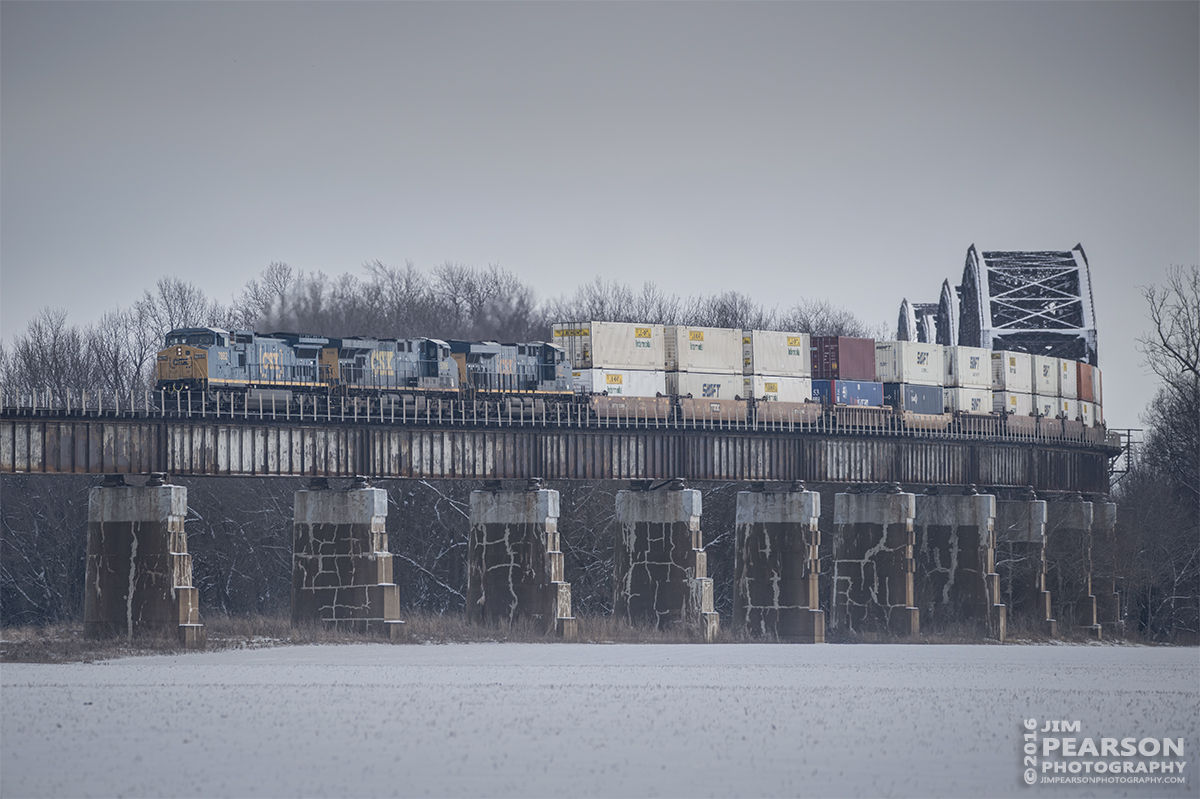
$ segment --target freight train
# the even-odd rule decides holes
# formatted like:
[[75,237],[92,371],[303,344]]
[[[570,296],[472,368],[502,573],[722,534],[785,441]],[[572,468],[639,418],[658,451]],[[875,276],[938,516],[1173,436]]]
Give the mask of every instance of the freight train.
[[[1102,427],[1099,370],[1084,363],[1027,354],[909,342],[889,342],[784,332],[596,322],[554,324],[554,342],[507,343],[408,339],[340,338],[205,328],[172,329],[157,357],[156,387],[166,408],[250,409],[284,411],[293,405],[313,407],[324,398],[365,398],[375,407],[433,409],[452,403],[503,400],[506,412],[546,419],[547,400],[584,407],[592,419],[740,425],[759,421],[792,427],[829,419],[860,426],[944,429],[957,417],[998,417],[1010,426],[1045,420]],[[580,418],[583,408],[572,408],[567,418]]]

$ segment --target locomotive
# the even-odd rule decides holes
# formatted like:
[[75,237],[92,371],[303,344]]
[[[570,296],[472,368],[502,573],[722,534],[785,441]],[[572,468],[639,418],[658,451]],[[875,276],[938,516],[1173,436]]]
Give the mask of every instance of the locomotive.
[[571,396],[571,369],[562,348],[545,342],[513,343],[446,341],[430,338],[402,339],[338,338],[278,332],[268,334],[206,327],[174,329],[167,333],[164,348],[156,356],[156,390],[186,393],[191,397],[228,397],[229,403],[240,397],[241,405],[253,400],[289,403],[296,395],[390,396],[395,393],[455,396],[466,394],[534,394]]

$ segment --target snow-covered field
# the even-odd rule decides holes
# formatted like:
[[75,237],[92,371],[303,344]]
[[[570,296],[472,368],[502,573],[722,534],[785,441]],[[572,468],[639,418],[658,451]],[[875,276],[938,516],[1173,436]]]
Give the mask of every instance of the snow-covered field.
[[[377,645],[287,647],[129,659],[96,664],[3,666],[0,714],[0,796],[29,796],[1000,796],[1198,796],[1195,760],[1200,730],[1200,657],[1196,649],[1099,646],[705,645],[486,644],[405,646]],[[1185,737],[1185,784],[1026,785],[1022,777],[1023,719],[1080,721],[1080,737]]]

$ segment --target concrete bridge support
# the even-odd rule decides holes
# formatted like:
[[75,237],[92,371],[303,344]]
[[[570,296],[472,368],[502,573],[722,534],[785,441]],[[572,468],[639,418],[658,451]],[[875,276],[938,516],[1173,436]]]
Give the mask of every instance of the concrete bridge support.
[[495,490],[472,491],[470,503],[470,531],[468,547],[467,598],[467,618],[476,623],[514,623],[525,619],[561,637],[573,640],[577,634],[576,619],[572,616],[570,583],[564,581],[564,564],[557,527],[559,512],[559,492],[540,488],[540,480],[531,480],[527,491]]
[[719,628],[719,617],[713,606],[713,583],[707,576],[707,565],[700,528],[702,508],[701,491],[682,488],[682,481],[677,481],[670,490],[630,490],[617,492],[616,505],[618,530],[614,558],[614,616],[631,624],[652,624],[657,628],[698,625],[707,641],[712,641]]
[[1124,616],[1121,591],[1117,576],[1116,525],[1117,505],[1103,498],[1092,503],[1093,513],[1092,539],[1093,545],[1094,571],[1093,587],[1096,598],[1098,623],[1111,634],[1120,635],[1124,630]]
[[365,481],[350,490],[330,490],[319,477],[310,489],[295,492],[293,545],[292,625],[317,621],[338,628],[379,635],[395,640],[404,637],[404,622],[399,620],[399,591],[392,578],[392,562],[385,525],[387,510],[386,490],[365,487]]
[[855,632],[876,631],[905,635],[917,634],[920,628],[918,608],[914,606],[914,532],[915,496],[893,485],[892,493],[839,493],[834,497],[833,594],[831,628]]
[[965,495],[928,493],[915,496],[915,597],[925,629],[960,624],[972,625],[981,633],[1003,641],[1006,633],[1006,609],[1000,597],[999,578],[994,563],[996,501],[994,496],[977,494],[972,486]]
[[805,643],[824,643],[825,613],[819,609],[818,576],[820,572],[818,518],[820,514],[820,495],[800,486],[777,492],[755,491],[738,493],[736,511],[734,625],[753,635],[770,635],[785,641]]
[[1047,514],[1047,502],[1036,499],[1030,491],[1029,498],[1021,499],[997,500],[996,509],[997,571],[1000,575],[1001,595],[1008,608],[1008,619],[1034,628],[1053,638],[1057,635],[1057,622],[1052,613],[1051,594],[1047,589],[1046,574],[1045,534]]
[[184,527],[187,505],[187,488],[163,484],[161,475],[153,476],[145,487],[125,486],[122,476],[106,477],[104,485],[90,490],[84,613],[84,633],[90,637],[133,636],[139,632],[176,634],[183,647],[204,648],[206,634],[199,614],[198,591],[192,584],[192,568]]
[[1076,495],[1070,499],[1048,502],[1046,534],[1047,585],[1053,596],[1056,618],[1063,624],[1100,639],[1102,631],[1098,620],[1096,598],[1092,589],[1092,535],[1093,505]]

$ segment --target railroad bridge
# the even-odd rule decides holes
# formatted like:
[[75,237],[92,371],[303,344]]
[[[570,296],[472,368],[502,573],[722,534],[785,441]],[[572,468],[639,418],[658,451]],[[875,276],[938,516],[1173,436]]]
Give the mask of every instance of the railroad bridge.
[[[781,420],[752,410],[742,418],[606,416],[583,412],[579,403],[545,404],[513,413],[512,404],[467,403],[423,415],[367,403],[301,415],[262,409],[221,416],[205,408],[165,410],[113,403],[72,409],[25,406],[0,408],[0,474],[105,474],[90,499],[86,624],[94,634],[176,625],[185,644],[203,641],[183,526],[187,489],[169,484],[169,476],[290,476],[310,478],[309,489],[296,492],[292,619],[403,635],[385,530],[386,497],[368,480],[394,478],[486,480],[485,490],[472,492],[468,554],[468,614],[482,623],[530,618],[568,638],[575,626],[557,526],[558,493],[542,486],[542,480],[627,480],[633,490],[618,493],[614,608],[631,623],[698,625],[711,640],[718,624],[699,525],[703,497],[688,482],[736,481],[748,484],[738,497],[734,623],[750,633],[797,641],[824,641],[827,611],[831,628],[910,634],[938,621],[975,624],[981,633],[1002,639],[1012,613],[1054,632],[1062,622],[1097,634],[1121,618],[1113,565],[1092,563],[1092,540],[1112,535],[1115,507],[1107,502],[1109,461],[1120,453],[1119,437],[1100,428],[1042,418],[960,416],[926,429],[874,408],[835,408]],[[362,478],[351,490],[328,490],[328,478]],[[832,579],[830,598],[822,605],[817,575]],[[158,474],[145,485],[128,485],[122,476]],[[131,572],[145,576],[134,588]]]

